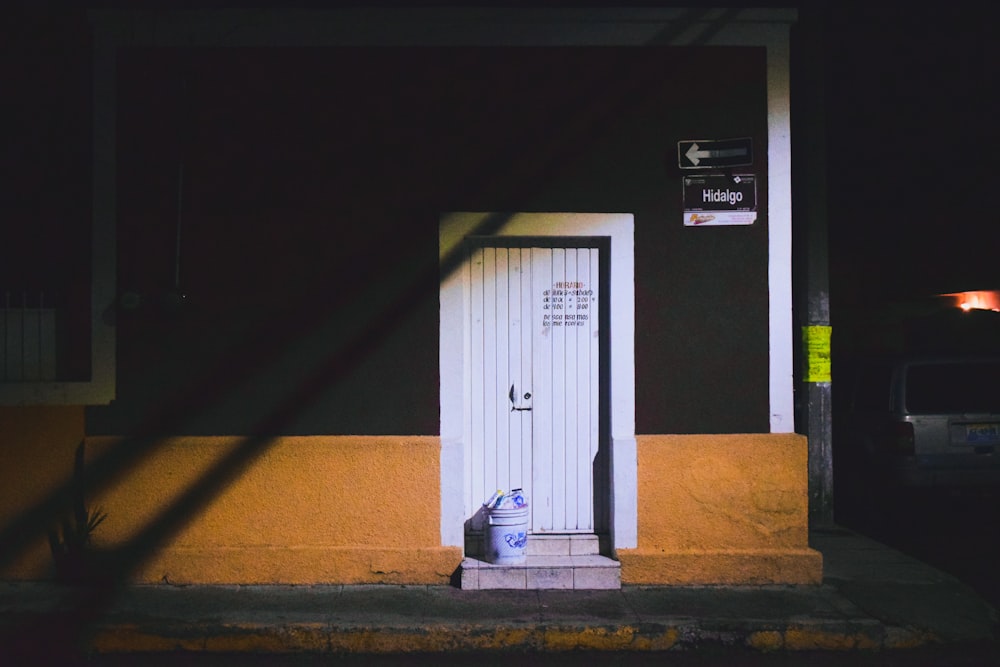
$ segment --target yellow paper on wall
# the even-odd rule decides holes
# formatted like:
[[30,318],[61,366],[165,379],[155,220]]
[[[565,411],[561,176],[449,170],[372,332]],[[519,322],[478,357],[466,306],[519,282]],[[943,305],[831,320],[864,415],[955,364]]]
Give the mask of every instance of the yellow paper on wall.
[[831,366],[830,357],[832,327],[828,325],[803,326],[802,330],[805,353],[805,382],[831,382]]

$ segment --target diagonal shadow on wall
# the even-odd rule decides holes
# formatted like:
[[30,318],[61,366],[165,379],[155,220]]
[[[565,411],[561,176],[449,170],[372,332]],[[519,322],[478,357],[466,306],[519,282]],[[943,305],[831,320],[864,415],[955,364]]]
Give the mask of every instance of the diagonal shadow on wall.
[[[237,446],[176,497],[164,502],[163,509],[129,541],[106,554],[106,576],[80,592],[73,609],[55,618],[31,619],[9,631],[10,646],[39,648],[36,639],[51,652],[73,651],[88,634],[133,572],[182,530],[187,523],[267,452],[287,424],[327,386],[351,370],[378,345],[423,297],[463,262],[461,246],[437,265],[425,267],[419,278],[394,295],[390,302],[300,384],[284,397],[272,412],[262,417],[251,432]],[[522,193],[542,190],[547,180],[570,165],[634,97],[656,82],[637,76],[629,76],[598,82],[599,93],[571,103],[577,114],[559,129],[555,127],[543,158],[530,170],[511,177],[520,183]],[[87,485],[92,492],[106,488],[154,453],[165,442],[161,434],[171,432],[171,425],[180,423],[188,414],[204,409],[197,398],[206,394],[200,390],[188,393],[162,408],[132,435],[124,438],[87,466]],[[0,529],[0,568],[8,565],[40,539],[73,500],[73,483],[68,480]],[[227,361],[205,373],[200,382],[221,393],[237,374],[252,372]],[[499,231],[510,216],[496,213],[485,218],[473,234],[487,236]],[[467,185],[473,193],[482,174],[469,173]],[[295,334],[283,331],[285,339]]]

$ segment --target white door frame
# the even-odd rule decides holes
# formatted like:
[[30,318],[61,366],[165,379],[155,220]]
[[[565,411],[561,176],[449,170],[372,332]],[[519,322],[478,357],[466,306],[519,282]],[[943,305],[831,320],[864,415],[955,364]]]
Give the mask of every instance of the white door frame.
[[471,277],[464,255],[464,240],[470,236],[601,236],[610,238],[610,290],[602,299],[610,307],[609,415],[610,449],[610,535],[612,548],[634,548],[637,544],[637,470],[635,426],[634,303],[634,215],[625,213],[518,213],[514,214],[453,213],[443,216],[439,230],[439,256],[441,268],[440,303],[441,499],[441,545],[464,547],[465,497],[471,492],[467,463],[470,457],[471,423],[469,404],[471,399],[470,304]]

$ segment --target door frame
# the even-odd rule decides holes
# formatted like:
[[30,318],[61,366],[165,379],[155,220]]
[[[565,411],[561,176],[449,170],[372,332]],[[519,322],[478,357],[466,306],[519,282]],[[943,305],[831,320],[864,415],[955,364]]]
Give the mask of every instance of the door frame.
[[602,357],[604,391],[602,433],[606,433],[609,479],[603,490],[607,493],[607,526],[612,548],[634,548],[637,544],[637,469],[635,428],[634,301],[634,215],[627,213],[449,213],[442,217],[439,229],[440,293],[440,335],[439,339],[441,444],[441,545],[464,547],[466,514],[465,500],[472,487],[466,467],[471,455],[471,272],[467,260],[467,240],[473,238],[480,244],[492,242],[487,237],[494,237],[498,246],[522,241],[503,237],[530,237],[531,241],[551,246],[595,243],[594,237],[604,237],[608,279],[602,295],[602,343],[607,348]]

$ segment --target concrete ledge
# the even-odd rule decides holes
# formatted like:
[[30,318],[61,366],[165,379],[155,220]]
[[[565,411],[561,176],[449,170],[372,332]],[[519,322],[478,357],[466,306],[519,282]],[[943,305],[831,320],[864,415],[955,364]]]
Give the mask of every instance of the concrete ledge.
[[210,583],[215,584],[420,584],[447,585],[462,560],[462,550],[458,547],[397,548],[393,547],[219,547],[215,548],[171,548],[157,554],[130,578],[135,583],[165,583],[181,585]]
[[821,584],[823,576],[823,557],[819,552],[809,548],[794,550],[695,550],[680,552],[665,552],[660,549],[619,549],[617,554],[621,564],[621,579],[623,584],[675,585],[780,584]]
[[[592,625],[556,623],[524,626],[504,625],[425,624],[421,627],[340,627],[323,624],[291,624],[281,627],[251,624],[193,628],[180,626],[153,631],[137,626],[106,627],[94,634],[87,648],[99,654],[176,652],[219,653],[405,654],[468,651],[497,653],[583,651],[692,651],[711,647],[745,649],[756,652],[789,651],[876,651],[901,647],[892,638],[902,630],[873,624],[852,624],[839,621],[773,624],[771,629],[748,627],[738,623],[707,623],[681,618],[668,622]],[[929,633],[906,631],[908,649],[938,644],[941,639]]]
[[688,639],[698,634],[690,629],[661,624],[631,624],[601,627],[570,625],[523,627],[501,626],[492,627],[444,625],[429,625],[419,628],[340,628],[317,626],[279,629],[262,626],[230,626],[214,630],[206,637],[196,637],[184,628],[177,628],[167,636],[162,633],[149,633],[138,627],[117,628],[97,633],[91,641],[90,650],[102,654],[125,653],[161,653],[179,651],[210,653],[306,653],[363,654],[438,653],[460,651],[478,651],[506,653],[530,650],[550,652],[587,650],[610,651],[658,651],[678,648],[682,632]]
[[0,582],[0,665],[80,664],[79,657],[99,653],[167,653],[171,652],[361,654],[472,652],[507,653],[513,660],[527,652],[598,651],[705,651],[706,664],[720,663],[718,649],[740,651],[741,659],[722,662],[747,664],[746,652],[866,652],[918,649],[921,653],[900,659],[900,664],[995,664],[1000,637],[1000,619],[995,608],[955,578],[860,536],[846,533],[811,535],[829,571],[824,585],[692,586],[625,585],[615,590],[460,590],[452,586],[373,585],[257,586],[178,586],[160,585],[79,587],[40,582]]

